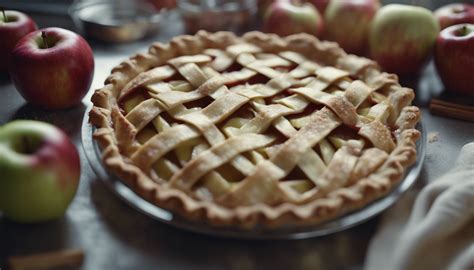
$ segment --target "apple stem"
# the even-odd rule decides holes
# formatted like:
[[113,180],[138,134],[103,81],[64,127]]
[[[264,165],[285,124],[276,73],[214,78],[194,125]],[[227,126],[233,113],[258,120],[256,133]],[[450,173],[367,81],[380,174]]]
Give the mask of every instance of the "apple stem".
[[304,3],[300,0],[292,0],[291,3],[297,6],[302,6],[303,4]]
[[28,154],[33,152],[33,148],[27,136],[23,136],[25,137],[22,137],[24,148],[25,146],[24,150],[25,151],[23,152]]
[[8,17],[6,16],[5,9],[2,7],[0,7],[1,10],[4,18],[4,21],[5,23],[8,22]]
[[45,48],[49,48],[47,41],[47,36],[45,30],[44,32],[43,30],[41,35]]
[[457,5],[453,7],[452,11],[455,13],[461,13],[465,11],[465,10],[464,6],[460,5]]

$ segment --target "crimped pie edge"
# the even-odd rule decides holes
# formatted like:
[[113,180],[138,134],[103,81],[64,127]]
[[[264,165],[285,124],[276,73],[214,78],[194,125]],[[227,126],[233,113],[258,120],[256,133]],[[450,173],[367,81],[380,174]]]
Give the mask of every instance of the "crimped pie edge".
[[[120,153],[113,125],[121,125],[121,129],[127,129],[127,123],[118,118],[117,98],[122,88],[138,74],[151,68],[162,64],[172,57],[199,53],[204,48],[212,46],[226,47],[242,40],[264,47],[266,51],[283,46],[297,51],[311,49],[311,53],[318,54],[318,58],[326,58],[324,62],[339,65],[339,60],[350,57],[361,60],[365,64],[361,70],[379,72],[378,66],[374,62],[347,54],[334,43],[319,40],[313,36],[302,34],[282,38],[275,35],[258,32],[250,32],[240,38],[229,32],[208,33],[200,30],[195,36],[180,36],[173,38],[168,44],[154,43],[147,53],[135,55],[112,69],[111,75],[106,79],[104,87],[95,91],[92,98],[94,106],[90,112],[90,121],[97,129],[93,136],[98,142],[102,150],[102,159],[106,167],[143,198],[161,207],[172,211],[193,220],[206,221],[214,225],[233,225],[250,228],[258,224],[270,227],[285,225],[309,225],[324,221],[361,207],[386,194],[400,181],[407,167],[416,161],[416,142],[421,134],[413,127],[420,117],[420,110],[412,111],[410,116],[404,118],[398,126],[410,126],[399,135],[396,147],[390,154],[388,159],[374,172],[351,186],[331,192],[327,197],[301,205],[286,203],[274,207],[260,204],[229,209],[212,202],[200,201],[190,197],[180,190],[163,187],[151,179],[136,166],[128,162]],[[402,87],[397,83],[394,87]]]

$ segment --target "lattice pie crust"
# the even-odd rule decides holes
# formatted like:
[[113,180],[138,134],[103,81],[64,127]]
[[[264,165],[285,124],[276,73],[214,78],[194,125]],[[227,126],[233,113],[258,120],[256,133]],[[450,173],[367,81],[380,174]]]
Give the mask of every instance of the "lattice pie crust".
[[381,72],[375,63],[367,59],[347,54],[334,43],[322,42],[311,36],[303,34],[283,38],[254,31],[240,38],[229,32],[208,33],[200,32],[193,36],[178,36],[168,44],[154,43],[147,53],[136,55],[113,69],[103,88],[96,91],[92,99],[94,106],[90,114],[91,123],[98,128],[93,136],[100,143],[104,163],[138,194],[147,200],[186,217],[218,225],[234,225],[250,228],[256,225],[270,226],[315,224],[363,206],[388,192],[402,177],[406,168],[416,160],[415,143],[420,134],[414,127],[420,118],[419,108],[410,105],[414,97],[413,90],[399,86],[396,75]]

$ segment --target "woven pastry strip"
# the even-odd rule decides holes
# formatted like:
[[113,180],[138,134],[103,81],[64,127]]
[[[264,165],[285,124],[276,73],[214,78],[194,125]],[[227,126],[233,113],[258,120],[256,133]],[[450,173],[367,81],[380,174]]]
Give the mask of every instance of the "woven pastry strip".
[[96,92],[93,99],[96,105],[91,112],[91,120],[100,128],[95,135],[110,157],[110,168],[123,177],[137,180],[132,186],[160,206],[178,211],[187,216],[198,216],[214,223],[235,223],[241,225],[260,223],[286,223],[289,219],[296,223],[315,223],[364,204],[387,192],[387,188],[401,178],[404,168],[414,160],[414,143],[419,134],[414,128],[419,118],[419,109],[409,105],[414,97],[413,90],[399,86],[396,76],[380,72],[370,60],[346,54],[330,43],[322,43],[311,37],[303,35],[285,38],[254,33],[239,38],[227,33],[208,34],[201,31],[197,36],[177,38],[168,45],[156,44],[147,55],[139,55],[131,62],[127,62],[116,68],[108,81],[112,84]]

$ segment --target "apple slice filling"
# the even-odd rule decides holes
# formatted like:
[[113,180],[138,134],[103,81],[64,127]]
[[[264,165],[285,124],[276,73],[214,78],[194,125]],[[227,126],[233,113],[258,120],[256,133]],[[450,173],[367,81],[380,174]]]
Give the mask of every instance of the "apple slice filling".
[[[225,200],[228,194],[239,192],[256,179],[264,179],[256,172],[268,170],[272,172],[271,177],[279,177],[277,183],[293,203],[304,203],[314,197],[334,190],[357,180],[354,176],[365,175],[377,169],[392,149],[392,143],[385,147],[377,140],[371,140],[373,134],[389,134],[388,118],[392,101],[399,100],[388,86],[386,91],[381,87],[379,92],[360,81],[353,81],[348,72],[313,62],[296,53],[285,52],[275,55],[256,52],[242,52],[236,57],[238,65],[220,61],[205,55],[182,56],[171,60],[165,65],[151,70],[147,74],[157,73],[154,77],[138,76],[126,85],[118,104],[124,116],[135,128],[134,142],[137,146],[128,154],[154,181],[179,188],[202,200],[209,201]],[[365,171],[358,169],[360,156],[373,154],[371,149],[382,149],[376,163]],[[304,148],[290,167],[283,164],[298,148]],[[275,169],[272,162],[285,169]],[[227,66],[215,66],[222,62]]]

